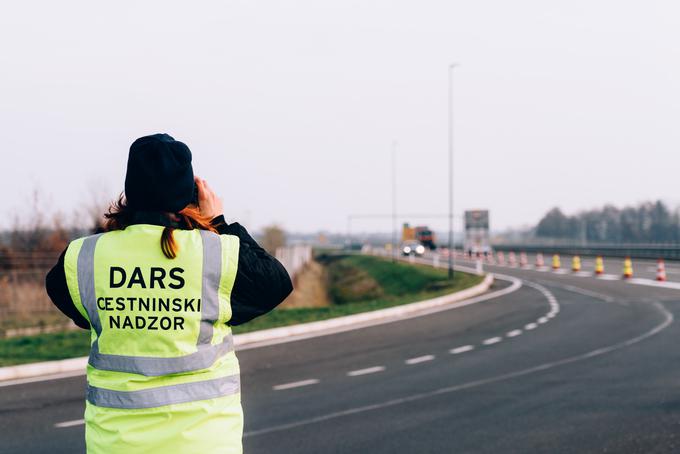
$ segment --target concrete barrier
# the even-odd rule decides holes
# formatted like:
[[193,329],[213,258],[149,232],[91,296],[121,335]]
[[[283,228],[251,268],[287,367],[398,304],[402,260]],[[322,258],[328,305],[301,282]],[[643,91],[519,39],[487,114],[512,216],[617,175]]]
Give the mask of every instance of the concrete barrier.
[[437,307],[441,307],[468,299],[486,292],[491,286],[494,280],[493,275],[487,275],[481,283],[467,289],[427,300],[366,312],[319,321],[281,327],[241,334],[234,337],[235,344],[237,349],[253,348],[269,344],[273,341],[280,343],[298,340],[309,337],[315,337],[309,335],[324,335],[361,328],[389,321],[395,321],[407,315],[413,315]]
[[312,251],[312,247],[308,245],[296,245],[292,246],[279,247],[276,251],[275,256],[282,264],[289,274],[292,280],[304,266],[312,260],[313,256]]

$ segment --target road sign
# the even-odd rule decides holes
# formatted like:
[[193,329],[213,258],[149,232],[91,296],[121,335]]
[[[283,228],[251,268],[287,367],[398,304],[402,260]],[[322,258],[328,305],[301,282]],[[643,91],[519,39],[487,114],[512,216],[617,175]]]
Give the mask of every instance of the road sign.
[[474,253],[486,253],[490,252],[489,215],[489,210],[470,210],[465,212],[465,242],[464,246],[465,250]]

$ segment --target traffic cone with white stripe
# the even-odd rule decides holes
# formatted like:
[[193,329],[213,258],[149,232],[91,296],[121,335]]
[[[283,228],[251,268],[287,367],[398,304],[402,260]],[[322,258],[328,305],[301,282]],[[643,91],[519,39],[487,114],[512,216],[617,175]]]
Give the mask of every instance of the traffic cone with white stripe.
[[536,262],[535,264],[536,268],[540,268],[544,267],[544,259],[543,254],[539,252],[536,256]]
[[659,281],[666,281],[667,275],[666,277],[665,264],[663,259],[659,259],[657,263],[657,267],[656,280]]
[[509,266],[514,267],[516,266],[516,257],[515,252],[511,251],[508,255],[508,262]]
[[580,271],[581,269],[581,261],[579,256],[578,255],[574,255],[572,259],[572,271],[575,273]]
[[497,263],[502,266],[505,265],[505,258],[504,253],[503,251],[499,251],[497,254]]
[[603,274],[604,274],[604,264],[602,256],[597,256],[595,260],[595,274],[599,276]]
[[626,257],[624,260],[623,271],[623,278],[625,279],[629,279],[633,277],[633,272],[632,261],[630,257]]
[[519,263],[520,267],[524,268],[528,266],[528,260],[527,255],[525,252],[521,252],[520,254]]
[[554,254],[552,260],[552,268],[553,270],[557,270],[561,267],[560,258],[558,254]]

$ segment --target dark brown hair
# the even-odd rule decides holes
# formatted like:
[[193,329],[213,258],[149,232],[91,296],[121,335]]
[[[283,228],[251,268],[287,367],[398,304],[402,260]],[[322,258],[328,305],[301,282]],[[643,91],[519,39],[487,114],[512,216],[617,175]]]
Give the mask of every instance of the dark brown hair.
[[[132,224],[134,220],[135,210],[128,206],[123,194],[121,194],[118,199],[111,204],[108,211],[104,216],[106,220],[104,227],[106,231],[119,230],[123,230],[128,226]],[[201,214],[200,209],[196,205],[190,204],[177,213],[164,213],[171,219],[176,217],[181,229],[189,230],[198,229],[211,231],[217,233],[215,226],[211,223],[212,219]],[[173,235],[175,227],[166,226],[163,231],[161,236],[160,243],[161,250],[167,258],[174,259],[177,255],[178,247]]]

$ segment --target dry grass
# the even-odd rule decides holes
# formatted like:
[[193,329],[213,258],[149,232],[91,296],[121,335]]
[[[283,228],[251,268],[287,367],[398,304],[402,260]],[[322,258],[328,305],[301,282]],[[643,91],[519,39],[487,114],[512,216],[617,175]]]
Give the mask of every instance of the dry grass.
[[327,291],[327,273],[323,266],[316,262],[312,261],[306,265],[304,269],[299,272],[295,280],[294,290],[288,298],[279,306],[281,309],[304,308],[322,307],[329,306],[330,302]]
[[63,324],[69,321],[54,306],[47,295],[44,286],[44,279],[46,272],[42,270],[19,270],[0,273],[0,337],[9,330],[25,327],[46,327],[57,324]]

